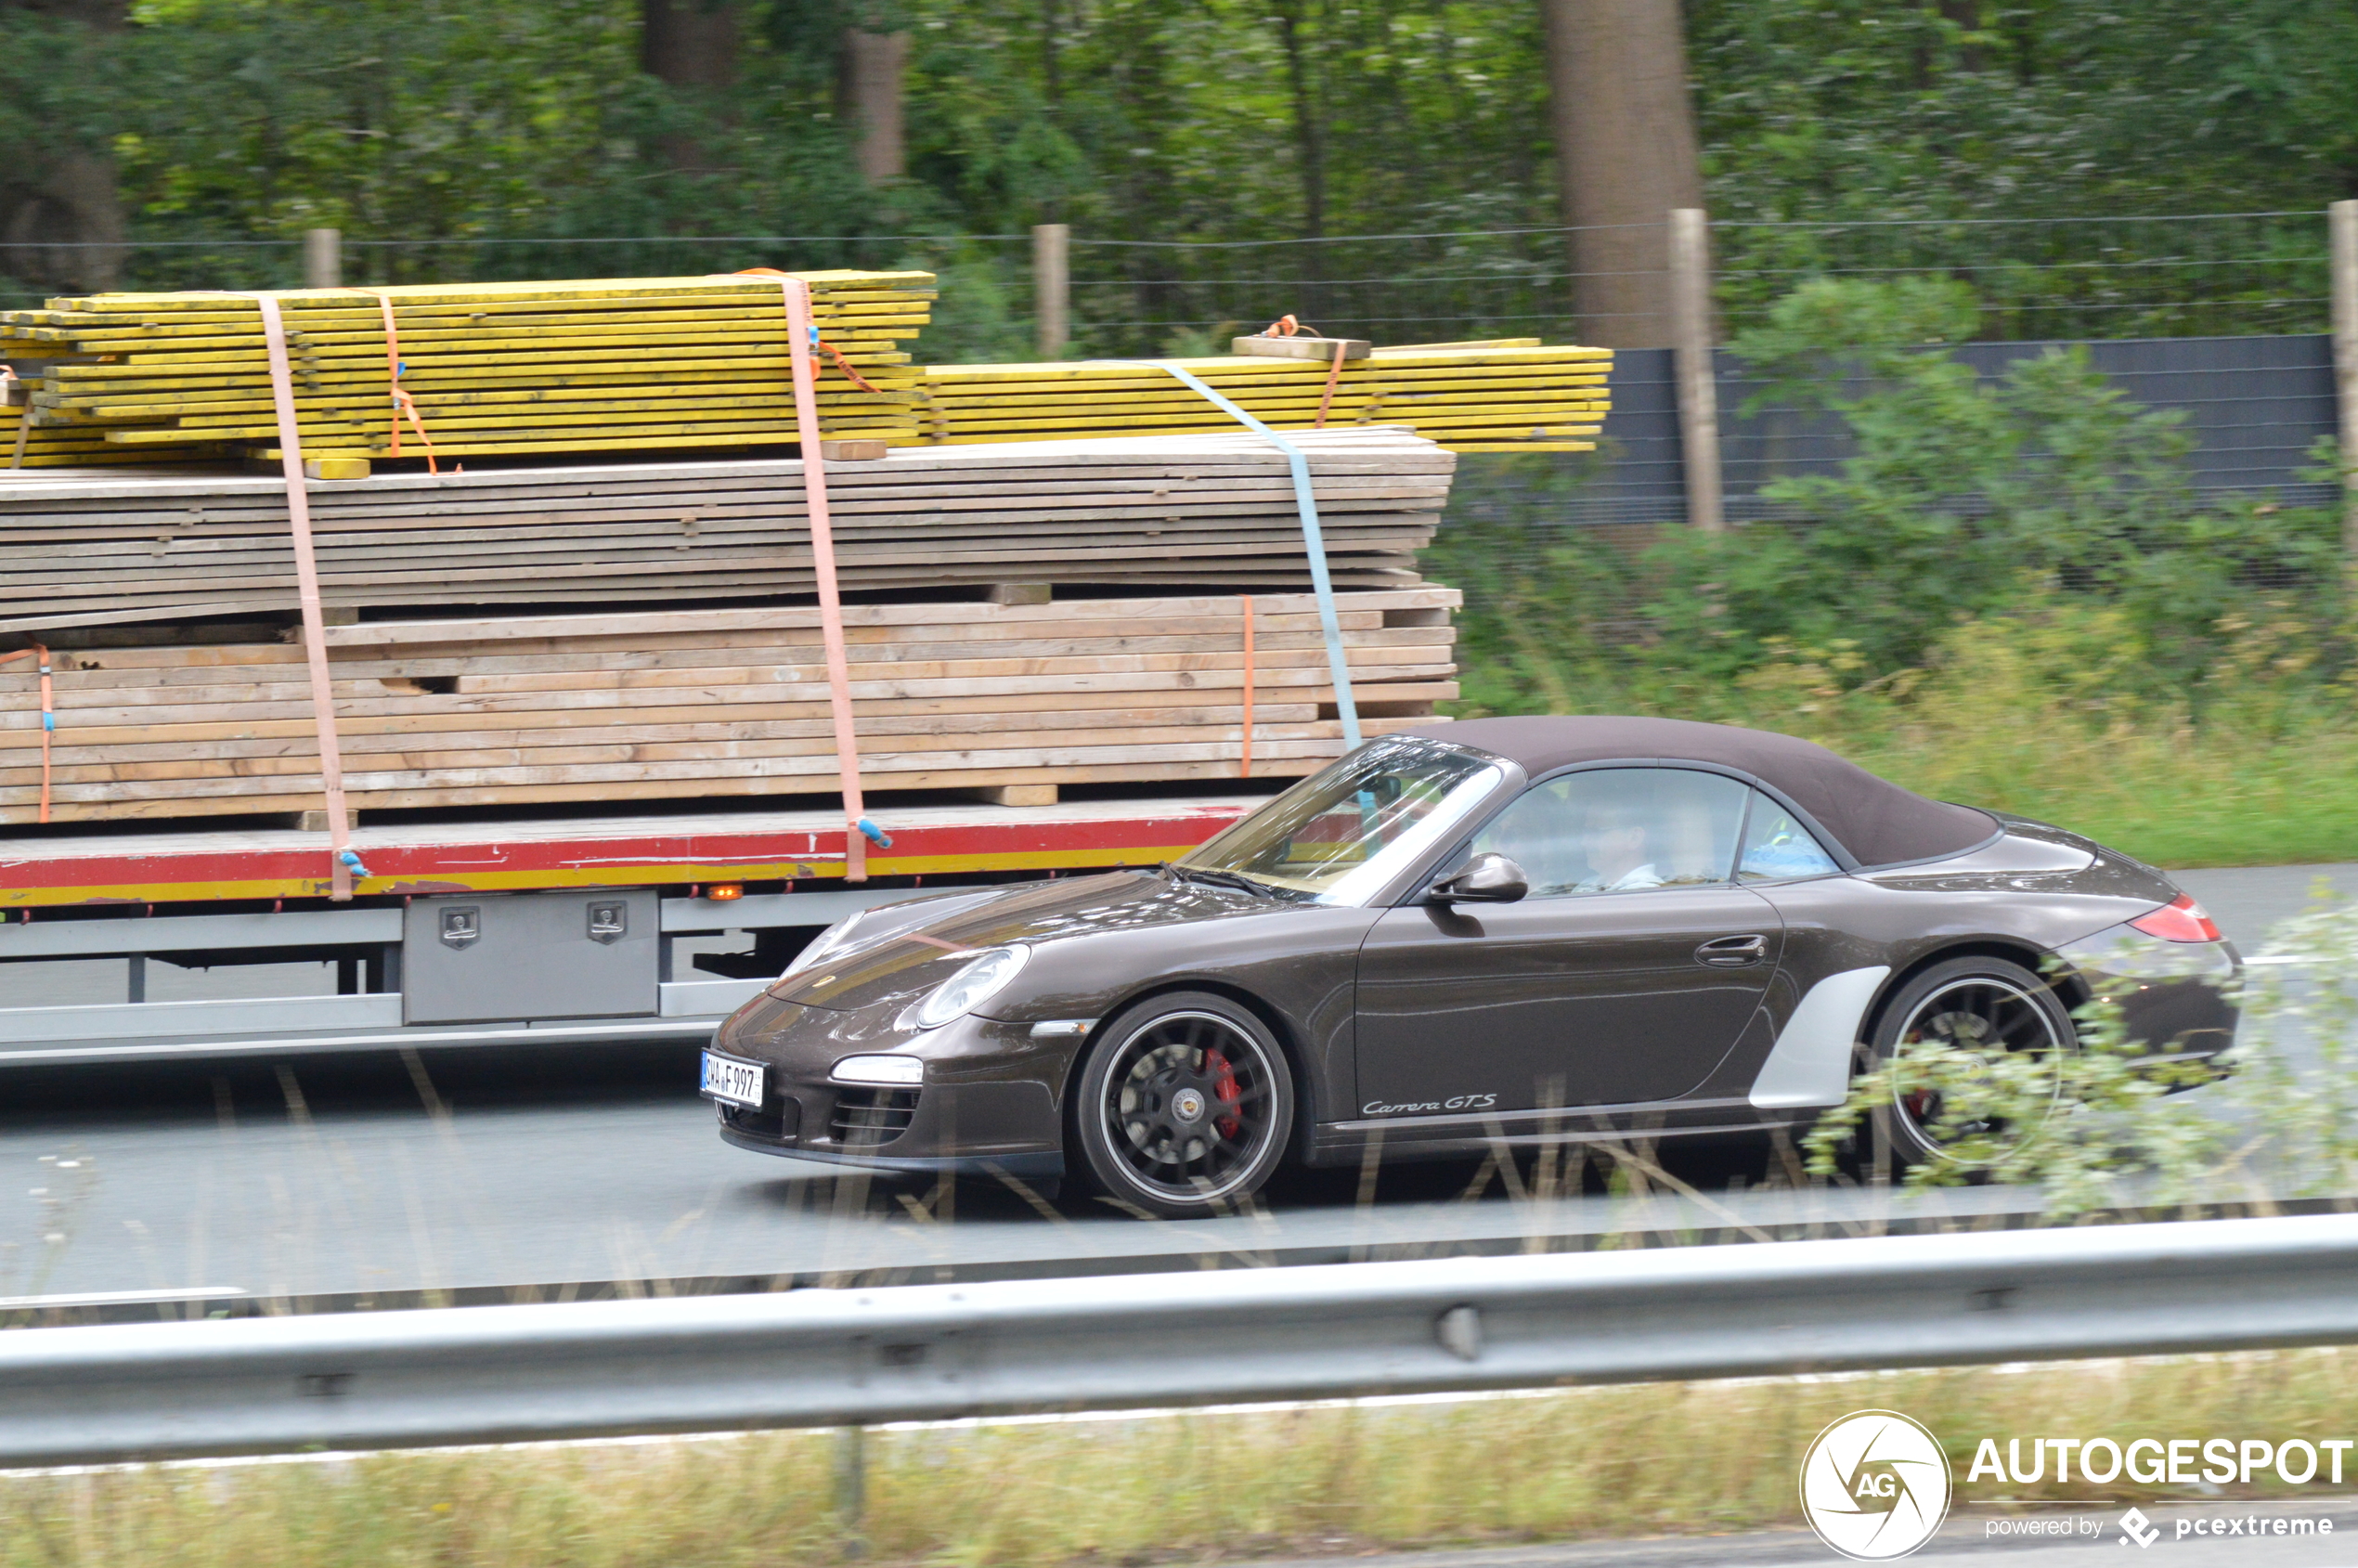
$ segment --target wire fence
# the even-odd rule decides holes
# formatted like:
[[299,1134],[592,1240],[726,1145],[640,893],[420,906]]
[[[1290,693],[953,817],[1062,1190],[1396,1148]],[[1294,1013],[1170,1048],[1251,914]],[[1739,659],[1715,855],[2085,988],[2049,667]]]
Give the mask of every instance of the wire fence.
[[[757,236],[341,239],[346,281],[368,285],[519,280],[551,278],[688,276],[789,262],[797,268],[893,267],[922,255],[935,257],[979,245],[1029,244],[1026,236]],[[79,287],[95,287],[103,277],[114,288],[131,291],[290,289],[304,287],[304,240],[295,238],[266,240],[164,240],[66,246],[27,242],[0,243],[0,272],[10,279],[6,298],[12,306]],[[45,275],[59,281],[45,290],[26,279]]]
[[[2328,312],[2326,226],[2323,213],[2263,213],[2170,217],[1850,223],[1723,223],[1713,226],[1717,300],[1726,333],[1757,324],[1776,299],[1809,278],[1943,276],[1967,283],[1981,302],[1981,337],[1996,340],[2270,334],[2325,330]],[[1574,266],[1586,230],[1543,228],[1228,244],[1186,245],[1075,239],[1073,296],[1078,337],[1106,352],[1133,353],[1211,343],[1289,311],[1330,332],[1390,343],[1531,335],[1571,340],[1601,330],[1600,310],[1583,305],[1589,285],[1621,279]],[[1622,343],[1668,343],[1667,320],[1618,318],[1611,335]],[[1654,227],[1618,248],[1638,255],[1664,255],[1667,239]]]
[[1076,339],[1108,353],[1224,352],[1227,336],[1257,330],[1289,312],[1329,334],[1366,338],[1382,343],[1526,336],[1578,340],[1574,274],[1568,264],[1567,231],[1533,229],[1223,244],[1172,244],[1074,239],[1072,292]]
[[2327,222],[2321,211],[2063,219],[1911,220],[1876,223],[1730,223],[1714,227],[1720,265],[1718,297],[1730,329],[1752,324],[1797,282],[1819,277],[1945,276],[1970,285],[1981,304],[1980,337],[2000,341],[2252,335],[2326,330],[2329,311]]
[[[2179,215],[1715,224],[1712,232],[1724,333],[1757,323],[1776,298],[1808,278],[1940,276],[1968,283],[1982,303],[1980,337],[1996,341],[2274,334],[2325,331],[2328,313],[2326,224],[2322,211]],[[1576,266],[1600,230],[1547,227],[1200,243],[1071,238],[1071,354],[1114,356],[1211,350],[1289,312],[1328,331],[1392,343],[1530,335],[1569,342],[1605,331],[1593,286],[1626,278]],[[920,268],[943,275],[942,329],[926,338],[926,353],[976,344],[1012,354],[1032,342],[1037,309],[1029,235],[938,235],[345,239],[344,280],[363,284],[701,274],[751,266]],[[117,246],[0,245],[0,303],[19,309],[86,286],[160,291],[293,288],[304,283],[303,242],[288,240],[148,240]],[[1616,319],[1609,337],[1623,343],[1668,343],[1666,321]],[[1624,254],[1660,257],[1665,251],[1657,227],[1635,226]]]
[[[1030,356],[1034,317],[1029,235],[903,235],[861,236],[747,235],[680,237],[580,237],[341,240],[341,282],[361,286],[724,274],[748,268],[917,270],[939,275],[944,289],[919,354],[942,361]],[[293,240],[177,240],[79,246],[0,242],[0,309],[37,309],[55,297],[110,290],[150,292],[284,290],[307,286],[304,242]]]

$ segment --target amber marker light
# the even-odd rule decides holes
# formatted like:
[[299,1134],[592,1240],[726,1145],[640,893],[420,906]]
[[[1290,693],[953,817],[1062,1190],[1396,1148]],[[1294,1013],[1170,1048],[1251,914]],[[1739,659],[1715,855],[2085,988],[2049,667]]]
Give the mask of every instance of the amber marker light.
[[741,899],[745,895],[742,884],[722,884],[711,887],[706,893],[706,897],[712,901],[730,901]]

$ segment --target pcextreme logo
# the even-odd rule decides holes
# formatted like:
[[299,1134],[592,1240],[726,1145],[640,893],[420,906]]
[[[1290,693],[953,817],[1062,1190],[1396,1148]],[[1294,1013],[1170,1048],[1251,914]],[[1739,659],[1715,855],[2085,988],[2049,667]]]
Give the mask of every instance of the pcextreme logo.
[[1868,1409],[1836,1419],[1819,1434],[1803,1458],[1799,1497],[1805,1516],[1823,1543],[1844,1557],[1861,1562],[1885,1562],[1907,1556],[1927,1542],[1941,1526],[1951,1501],[1951,1471],[1940,1445],[1925,1428],[1902,1414]]

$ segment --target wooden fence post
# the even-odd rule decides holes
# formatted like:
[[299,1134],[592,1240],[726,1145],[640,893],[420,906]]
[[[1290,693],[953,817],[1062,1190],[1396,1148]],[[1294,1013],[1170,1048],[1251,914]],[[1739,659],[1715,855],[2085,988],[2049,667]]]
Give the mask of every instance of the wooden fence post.
[[1069,226],[1064,224],[1041,224],[1032,227],[1038,354],[1043,360],[1062,359],[1069,340]]
[[2358,200],[2341,200],[2329,204],[2331,323],[2338,406],[2338,459],[2343,473],[2343,536],[2345,577],[2353,596],[2358,596]]
[[[855,26],[843,33],[845,51],[843,82],[853,123],[855,162],[865,181],[874,186],[906,175],[904,76],[912,36],[908,32],[871,32]],[[706,2],[706,10],[724,10]]]
[[1724,532],[1713,342],[1708,227],[1705,212],[1697,208],[1677,208],[1669,212],[1669,278],[1676,387],[1688,524],[1707,533]]
[[307,229],[304,236],[304,287],[312,289],[333,289],[342,287],[340,230],[331,227]]

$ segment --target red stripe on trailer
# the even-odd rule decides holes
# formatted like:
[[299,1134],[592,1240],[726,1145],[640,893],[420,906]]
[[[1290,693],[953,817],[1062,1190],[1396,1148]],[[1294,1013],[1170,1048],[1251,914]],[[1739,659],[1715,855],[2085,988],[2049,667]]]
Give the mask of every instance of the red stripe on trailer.
[[[360,831],[354,838],[370,874],[355,885],[361,896],[746,881],[839,880],[844,875],[841,829],[705,829],[626,835],[553,832],[544,823],[538,835],[503,836],[486,823],[440,841],[403,842]],[[104,852],[87,841],[18,842],[0,850],[0,908],[116,902],[162,903],[328,896],[315,840],[289,833],[287,845],[201,844]],[[1233,820],[1253,802],[1211,802],[1127,816],[1031,816],[895,826],[890,849],[871,850],[870,876],[937,875],[1000,871],[1084,870],[1154,863],[1183,853]]]

